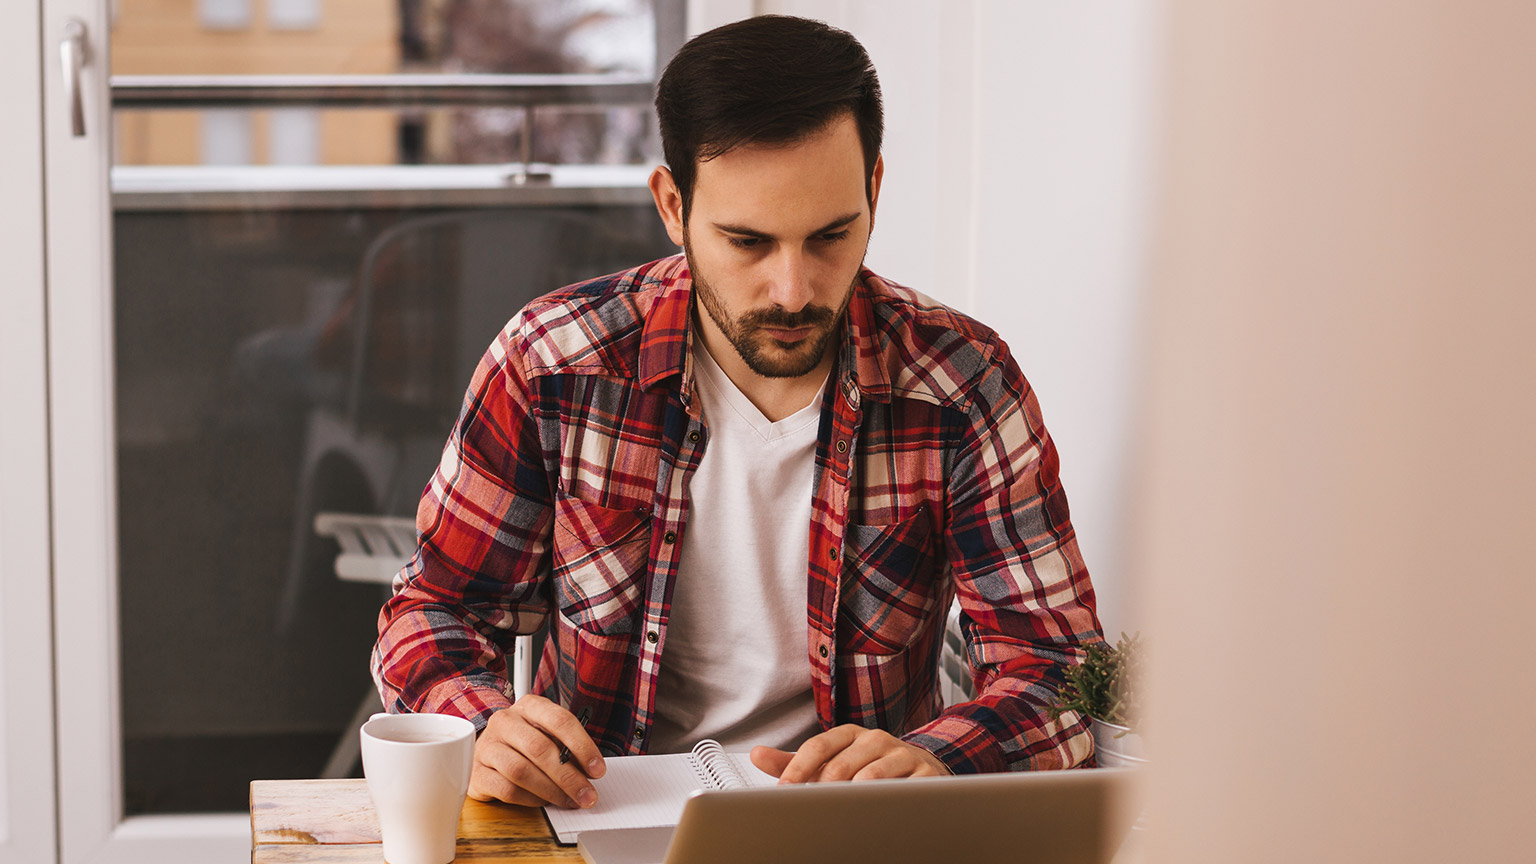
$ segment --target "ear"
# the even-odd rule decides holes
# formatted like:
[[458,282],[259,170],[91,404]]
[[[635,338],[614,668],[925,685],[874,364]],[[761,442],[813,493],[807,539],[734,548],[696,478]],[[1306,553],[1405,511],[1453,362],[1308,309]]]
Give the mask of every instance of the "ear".
[[680,248],[684,245],[684,223],[682,211],[682,199],[669,168],[659,165],[650,176],[648,184],[659,214],[665,225],[671,241]]
[[877,156],[871,175],[869,188],[870,196],[870,222],[872,231],[876,208],[878,203],[880,190],[883,177],[883,154]]

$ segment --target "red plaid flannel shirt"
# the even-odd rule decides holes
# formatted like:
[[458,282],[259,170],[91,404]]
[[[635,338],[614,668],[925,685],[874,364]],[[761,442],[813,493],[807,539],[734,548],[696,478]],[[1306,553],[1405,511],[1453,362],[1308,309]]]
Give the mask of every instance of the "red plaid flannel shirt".
[[[1031,390],[997,334],[954,311],[864,270],[850,302],[838,360],[821,409],[808,556],[808,650],[816,710],[823,729],[844,723],[881,728],[931,750],[956,773],[1075,766],[1093,751],[1085,719],[1070,711],[1053,721],[1046,707],[1087,643],[1101,638],[1092,589],[1058,480],[1058,460]],[[515,636],[551,627],[533,689],[577,712],[590,707],[589,731],[605,754],[646,753],[682,535],[689,525],[688,481],[710,440],[695,394],[691,355],[690,275],[680,255],[557,291],[529,304],[506,325],[475,371],[463,409],[417,511],[419,546],[382,611],[372,670],[389,710],[460,714],[482,727],[492,713],[511,704],[507,663]],[[948,608],[957,595],[978,698],[945,708],[938,694],[937,663]]]

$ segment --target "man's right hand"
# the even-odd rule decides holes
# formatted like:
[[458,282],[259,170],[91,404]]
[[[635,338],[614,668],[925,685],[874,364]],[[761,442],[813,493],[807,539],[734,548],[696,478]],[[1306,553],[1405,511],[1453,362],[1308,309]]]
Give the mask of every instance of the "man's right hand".
[[[476,742],[468,796],[480,801],[499,800],[514,804],[533,806],[552,804],[572,808],[593,806],[598,796],[588,779],[602,776],[606,768],[600,751],[575,716],[554,702],[536,695],[526,695],[509,707],[494,713]],[[571,757],[566,764],[560,764],[561,747],[569,747]]]

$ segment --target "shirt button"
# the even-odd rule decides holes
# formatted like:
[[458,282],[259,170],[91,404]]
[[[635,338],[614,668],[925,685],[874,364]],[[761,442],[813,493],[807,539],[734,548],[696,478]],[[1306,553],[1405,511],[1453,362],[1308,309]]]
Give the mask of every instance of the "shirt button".
[[634,729],[633,736],[636,741],[644,740],[645,735],[645,731],[643,726],[638,726]]
[[697,443],[700,439],[700,433],[697,431],[691,431],[688,436],[689,441],[693,443]]
[[664,542],[668,544],[672,544],[676,542],[677,536],[675,531],[667,531],[663,537]]
[[838,549],[835,547],[830,547],[829,550],[829,557],[832,561],[836,561],[838,558]]
[[659,637],[656,631],[649,631],[646,636],[647,641],[652,644],[657,643]]
[[819,655],[823,658],[827,657],[829,653],[828,649],[825,645],[821,645],[818,650]]

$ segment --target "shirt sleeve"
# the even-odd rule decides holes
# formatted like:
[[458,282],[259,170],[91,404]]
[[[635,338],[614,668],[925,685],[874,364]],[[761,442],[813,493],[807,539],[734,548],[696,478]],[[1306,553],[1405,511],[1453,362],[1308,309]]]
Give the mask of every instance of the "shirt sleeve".
[[507,662],[517,636],[541,629],[549,608],[545,584],[548,578],[552,496],[521,347],[519,313],[490,347],[475,370],[462,410],[417,510],[418,550],[393,583],[394,593],[382,609],[370,668],[386,707],[390,712],[444,713],[463,716],[482,729],[492,713],[511,704]]
[[1036,398],[1002,342],[973,390],[967,435],[957,454],[949,481],[949,509],[944,540],[953,573],[969,662],[977,688],[976,699],[952,706],[905,738],[935,753],[955,773],[1067,768],[1084,764],[1093,753],[1087,718],[1070,711],[1053,720],[1049,708],[1064,680],[1064,669],[1083,661],[1086,646],[1102,639],[1089,575],[1080,553],[1059,479],[1057,451],[1043,424]]

